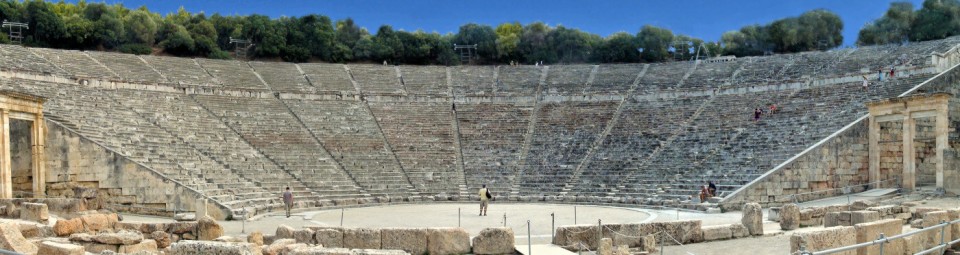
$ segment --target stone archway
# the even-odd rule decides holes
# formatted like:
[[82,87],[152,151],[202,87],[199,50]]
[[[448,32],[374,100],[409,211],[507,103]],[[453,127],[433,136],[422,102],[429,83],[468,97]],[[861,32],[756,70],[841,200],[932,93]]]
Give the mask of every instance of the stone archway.
[[33,197],[43,197],[45,193],[45,160],[44,153],[45,129],[42,108],[45,99],[41,97],[12,91],[0,90],[0,126],[2,126],[2,133],[0,133],[0,198],[13,198],[13,182],[11,142],[11,120],[22,120],[30,122],[30,165],[32,178],[32,189]]
[[950,93],[937,93],[926,95],[920,95],[887,99],[868,103],[870,128],[869,135],[869,183],[883,182],[898,179],[902,188],[908,192],[913,191],[920,184],[932,184],[940,189],[944,188],[944,151],[948,146],[949,124],[949,102],[952,97]]

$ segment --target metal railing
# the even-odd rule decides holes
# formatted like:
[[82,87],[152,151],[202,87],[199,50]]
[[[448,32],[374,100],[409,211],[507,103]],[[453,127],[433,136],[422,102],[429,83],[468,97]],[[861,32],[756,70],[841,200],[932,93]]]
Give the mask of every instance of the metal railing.
[[882,232],[877,239],[872,241],[847,246],[812,252],[806,250],[805,246],[801,245],[800,249],[796,254],[805,255],[820,255],[831,254],[863,248],[877,245],[879,249],[879,254],[884,255],[884,246],[892,240],[895,240],[922,233],[933,231],[940,231],[940,244],[914,254],[915,255],[932,254],[932,252],[938,252],[938,254],[943,254],[947,248],[955,244],[960,243],[960,237],[952,237],[957,238],[946,243],[945,236],[948,227],[955,224],[960,224],[960,220],[955,220],[949,222],[943,221],[939,224],[926,227],[920,230],[888,237],[886,237]]

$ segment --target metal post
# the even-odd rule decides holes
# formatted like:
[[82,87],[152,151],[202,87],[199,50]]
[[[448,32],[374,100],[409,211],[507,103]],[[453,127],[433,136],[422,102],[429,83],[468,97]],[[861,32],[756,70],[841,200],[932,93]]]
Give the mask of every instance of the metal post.
[[531,229],[530,220],[528,220],[527,223],[528,231],[527,235],[528,235],[528,255],[532,254],[532,249],[531,242],[532,244],[531,235]]
[[247,219],[247,215],[248,215],[246,207],[243,208],[244,216],[242,222],[242,228],[241,232],[242,234],[245,233],[245,223]]
[[461,227],[461,208],[458,208],[458,227]]
[[[883,255],[884,253],[884,243],[886,242],[880,242],[879,245],[879,254]],[[884,234],[882,233],[881,232],[877,240],[881,240],[885,238]]]
[[345,208],[341,208],[341,212],[340,225],[342,228],[344,219],[344,214]]
[[507,223],[506,225],[507,221],[507,217],[506,213],[504,213],[503,220],[503,227],[506,227]]
[[677,208],[676,211],[677,220],[680,220],[679,212],[679,208]]
[[663,255],[664,253],[663,233],[658,233],[659,242],[660,246],[660,254]]
[[849,194],[847,195],[848,205],[851,204],[851,199]]
[[577,206],[574,206],[574,222],[575,224],[573,225],[577,225]]
[[555,217],[554,213],[551,213],[551,243],[555,238]]
[[599,248],[601,244],[602,234],[602,223],[601,219],[598,219],[598,234],[597,241],[597,245]]
[[941,220],[941,224],[943,224],[944,225],[941,227],[940,240],[940,245],[944,246],[941,249],[941,253],[943,252],[946,247],[944,244],[945,235],[945,231],[946,227],[950,226],[950,224],[945,224],[943,223],[947,223],[947,221],[943,220]]

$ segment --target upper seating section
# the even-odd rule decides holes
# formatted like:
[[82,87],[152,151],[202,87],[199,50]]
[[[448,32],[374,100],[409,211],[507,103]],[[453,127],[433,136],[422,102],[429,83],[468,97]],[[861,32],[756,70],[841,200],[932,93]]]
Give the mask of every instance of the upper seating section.
[[193,59],[172,57],[152,56],[141,56],[147,63],[152,66],[171,82],[183,85],[212,86],[219,86],[220,84],[195,61]]
[[[585,90],[586,93],[610,93],[623,94],[627,92],[637,79],[638,75],[642,72],[644,65],[638,64],[610,64],[606,65],[599,65],[597,72],[593,81]],[[553,71],[551,66],[551,73]]]
[[314,90],[303,74],[301,74],[296,64],[288,63],[276,63],[254,62],[249,62],[250,66],[255,70],[273,91],[284,92],[310,92]]
[[330,153],[357,181],[370,194],[376,196],[407,196],[411,187],[410,183],[390,149],[386,146],[386,142],[373,116],[362,102],[337,101],[285,100],[295,114],[301,118],[309,130],[317,136]]
[[499,66],[499,75],[496,84],[496,95],[503,95],[530,96],[535,94],[539,85],[540,79],[544,68],[536,66],[528,66],[522,65],[520,66]]
[[405,66],[399,66],[404,87],[408,93],[415,94],[439,94],[448,95],[449,88],[447,82],[447,68],[440,66]]
[[365,64],[358,65],[349,65],[350,72],[360,88],[362,93],[379,93],[402,94],[404,91],[401,85],[398,77],[397,68],[393,66],[373,65]]
[[494,190],[509,190],[515,177],[530,115],[533,109],[532,103],[525,104],[503,102],[505,103],[475,103],[457,104],[457,119],[459,126],[461,145],[464,163],[464,170],[467,186],[471,188],[479,187],[483,184]]
[[734,60],[715,62],[705,61],[698,63],[696,68],[684,82],[682,87],[685,89],[713,89],[718,88],[730,81],[735,71],[742,65],[742,61],[735,59]]
[[85,54],[95,59],[118,75],[120,80],[136,83],[157,84],[170,82],[151,67],[137,55],[95,51],[90,51]]
[[350,75],[342,64],[305,63],[298,65],[304,73],[311,85],[319,91],[340,91],[357,92],[354,86]]
[[545,93],[550,94],[559,94],[564,95],[579,94],[583,94],[589,78],[595,67],[594,65],[555,65],[550,67],[546,79]]
[[492,95],[493,93],[494,84],[497,82],[494,77],[496,71],[494,66],[456,66],[451,68],[451,80],[454,94],[458,96],[477,95]]
[[736,76],[733,81],[733,85],[738,87],[755,85],[762,85],[782,83],[788,83],[800,77],[785,77],[785,71],[789,69],[795,60],[792,55],[775,55],[764,57],[751,57],[742,59],[743,63],[741,70]]
[[842,57],[851,50],[841,50],[837,51],[830,51],[822,52],[818,51],[793,54],[794,60],[793,64],[784,71],[784,76],[791,80],[808,79],[812,77],[827,77],[836,75],[837,71],[834,68]]
[[675,90],[686,73],[692,68],[695,63],[691,61],[680,61],[678,62],[673,62],[657,63],[651,64],[647,72],[640,80],[640,86],[642,90],[652,92],[658,90]]
[[245,62],[230,60],[225,60],[205,59],[201,58],[196,60],[207,72],[221,82],[224,87],[232,88],[253,89],[266,89],[266,87],[259,77],[254,73],[252,68]]
[[457,194],[459,185],[464,184],[457,166],[457,149],[454,143],[453,116],[450,103],[414,102],[369,102],[369,106],[400,163],[408,175],[412,184],[423,194],[437,194],[443,192],[450,194]]
[[68,74],[62,69],[54,65],[28,48],[16,45],[0,44],[0,70],[7,70],[24,71],[34,73],[46,73],[56,75],[63,75]]
[[117,78],[115,74],[110,70],[103,66],[93,59],[87,56],[84,52],[72,50],[59,50],[44,48],[29,48],[35,53],[45,58],[50,62],[71,74],[75,76],[89,78],[99,78],[107,80],[113,80]]

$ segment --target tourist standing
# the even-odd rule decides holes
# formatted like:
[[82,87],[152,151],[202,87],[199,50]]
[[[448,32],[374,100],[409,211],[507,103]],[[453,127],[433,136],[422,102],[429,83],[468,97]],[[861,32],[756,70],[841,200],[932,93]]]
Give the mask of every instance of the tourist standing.
[[868,88],[869,84],[868,79],[864,76],[862,76],[862,86],[864,91],[868,91]]
[[487,188],[485,184],[483,184],[481,189],[479,190],[478,194],[480,198],[480,216],[486,216],[488,207],[489,205],[489,200],[492,199],[492,196]]
[[293,195],[291,192],[289,187],[286,187],[285,192],[283,192],[282,196],[285,208],[286,216],[288,218],[289,218],[291,214],[291,210],[293,202]]
[[762,113],[762,110],[759,108],[755,108],[754,115],[754,121],[759,121],[760,117]]
[[882,68],[878,68],[878,81],[881,81],[882,83],[882,79],[883,73]]

